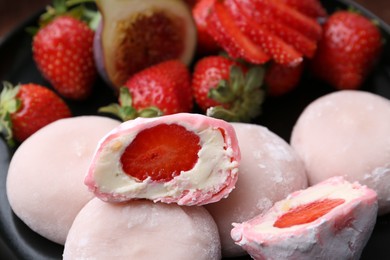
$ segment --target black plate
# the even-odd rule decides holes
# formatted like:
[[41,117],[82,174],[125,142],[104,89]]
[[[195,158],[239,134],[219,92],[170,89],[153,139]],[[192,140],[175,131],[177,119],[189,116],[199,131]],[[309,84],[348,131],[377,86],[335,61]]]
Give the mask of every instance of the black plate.
[[[47,240],[29,229],[23,222],[14,215],[7,200],[5,186],[7,173],[10,159],[13,153],[1,138],[0,143],[0,259],[24,259],[28,260],[35,259],[61,259],[63,247]],[[263,108],[263,115],[257,119],[256,123],[264,125],[288,141],[293,125],[306,105],[318,97],[334,90],[325,84],[314,79],[308,75],[304,75],[301,85],[294,91],[288,95],[278,98],[267,98]],[[30,25],[34,25],[38,16],[34,16],[11,33],[0,44],[0,82],[5,80],[15,83],[23,83],[34,82],[39,84],[48,85],[38,72],[32,59],[31,46],[31,38],[23,29]],[[390,253],[389,245],[390,237],[390,214],[378,218],[374,231],[362,255],[362,259],[389,259]],[[390,99],[390,45],[387,44],[379,64],[365,84],[363,89],[380,95]],[[68,102],[74,115],[85,115],[96,114],[97,108],[115,101],[112,91],[99,79],[91,98],[86,102]],[[369,17],[376,19],[379,23],[384,36],[388,43],[390,38],[390,27],[371,13],[355,3],[344,0],[334,1],[324,0],[323,4],[330,13],[338,9],[344,9],[349,6],[353,6]]]

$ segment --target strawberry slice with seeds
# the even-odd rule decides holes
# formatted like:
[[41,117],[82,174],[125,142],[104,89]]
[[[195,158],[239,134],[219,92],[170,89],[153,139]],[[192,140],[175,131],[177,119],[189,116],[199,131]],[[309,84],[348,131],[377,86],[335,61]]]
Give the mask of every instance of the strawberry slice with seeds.
[[322,28],[317,22],[317,21],[284,4],[282,3],[269,0],[244,0],[242,1],[238,1],[240,4],[246,6],[245,8],[253,10],[253,16],[265,16],[269,19],[274,20],[283,24],[300,32],[310,39],[317,41],[321,38]]
[[142,181],[149,177],[154,181],[161,181],[165,182],[171,180],[183,171],[187,171],[193,168],[198,159],[197,153],[200,149],[200,138],[195,134],[187,130],[182,126],[175,124],[162,124],[144,130],[138,134],[131,144],[126,148],[121,158],[122,167],[125,173]]
[[326,11],[319,0],[275,0],[281,2],[291,7],[308,16],[314,18],[324,17],[328,16]]
[[292,209],[277,219],[274,224],[274,227],[281,228],[287,228],[296,225],[310,223],[323,216],[329,212],[334,208],[344,203],[346,201],[343,199],[325,199],[318,201],[314,201],[307,204],[304,204]]
[[241,54],[240,51],[237,46],[224,31],[224,29],[215,13],[216,12],[209,12],[209,14],[206,18],[207,27],[207,31],[212,38],[216,43],[224,49],[231,58],[236,59],[240,58]]
[[301,53],[305,56],[309,58],[313,57],[317,48],[317,44],[316,41],[310,39],[301,33],[277,21],[271,19],[265,15],[254,15],[253,9],[247,9],[248,5],[241,4],[240,5],[241,1],[233,0],[227,0],[225,2],[232,12],[235,18],[235,22],[240,26],[244,26],[248,21],[269,31],[276,36],[280,38],[288,44],[294,47],[297,51]]
[[224,1],[227,7],[232,16],[236,18],[235,20],[240,20],[239,27],[244,34],[248,37],[254,42],[263,48],[265,52],[271,56],[277,63],[288,65],[296,65],[302,61],[302,54],[297,51],[293,47],[282,40],[282,39],[275,35],[269,30],[267,28],[257,24],[248,17],[243,16],[240,11],[236,5],[234,1]]
[[240,29],[234,22],[234,18],[227,8],[224,6],[223,2],[216,1],[212,7],[210,11],[210,15],[206,20],[210,27],[209,32],[212,36],[228,53],[232,58],[236,58],[240,57],[244,59],[249,62],[256,64],[262,64],[268,61],[271,58],[264,51],[264,50],[244,34]]

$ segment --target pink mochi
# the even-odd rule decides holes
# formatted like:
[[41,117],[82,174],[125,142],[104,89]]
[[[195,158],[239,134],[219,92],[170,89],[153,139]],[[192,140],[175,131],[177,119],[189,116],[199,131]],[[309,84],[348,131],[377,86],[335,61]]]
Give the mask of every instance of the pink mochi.
[[[148,199],[155,202],[174,203],[181,205],[202,205],[215,202],[227,196],[234,187],[238,177],[238,167],[240,159],[240,152],[234,129],[230,124],[222,120],[212,118],[198,114],[180,113],[154,118],[139,118],[125,122],[110,132],[100,141],[85,179],[85,183],[92,192],[99,198],[108,202],[121,202],[136,199]],[[199,136],[201,148],[197,154],[198,158],[196,163],[190,171],[182,171],[170,181],[154,181],[149,177],[144,180],[140,180],[125,172],[120,161],[122,155],[126,149],[141,131],[162,124],[176,124]]]
[[13,156],[9,167],[6,184],[8,200],[13,211],[22,221],[34,231],[46,238],[60,244],[64,244],[68,232],[76,215],[80,210],[93,196],[83,184],[83,180],[93,156],[94,150],[99,140],[108,132],[119,125],[119,121],[103,117],[93,116],[84,116],[59,120],[43,128],[33,135],[20,145]]
[[214,218],[218,226],[221,238],[222,252],[224,257],[230,257],[239,256],[247,254],[244,249],[234,243],[230,235],[231,225],[234,222],[243,222],[260,214],[271,208],[274,203],[284,198],[293,191],[303,189],[307,187],[307,179],[304,166],[300,158],[287,142],[266,128],[258,125],[241,123],[232,123],[237,135],[242,157],[239,169],[239,177],[235,188],[228,197],[216,203],[210,204],[205,206]]
[[139,260],[160,259],[186,259],[209,260],[221,260],[220,242],[217,227],[209,213],[202,207],[181,207],[176,204],[153,203],[147,200],[139,200],[116,204],[104,202],[98,199],[92,199],[78,214],[70,230],[65,244],[63,258],[64,260],[79,259],[93,259],[97,260],[116,259],[135,259]]
[[336,92],[320,97],[307,106],[298,119],[293,129],[291,137],[291,145],[303,159],[311,186],[333,176],[341,176],[352,182],[356,181],[376,191],[378,195],[379,214],[383,215],[390,212],[390,105],[390,101],[378,95],[367,92],[355,90],[347,90]]
[[[250,254],[253,259],[308,259],[359,259],[363,249],[367,242],[373,230],[376,221],[378,205],[376,192],[360,184],[347,182],[341,177],[333,177],[305,190],[294,192],[285,199],[278,202],[267,212],[243,223],[235,223],[231,233],[232,238]],[[294,215],[295,220],[304,218],[305,210],[299,212],[298,208],[313,209],[312,203],[320,202],[326,200],[337,200],[339,204],[329,208],[325,214],[315,219],[295,224],[290,222],[286,226],[286,215]]]

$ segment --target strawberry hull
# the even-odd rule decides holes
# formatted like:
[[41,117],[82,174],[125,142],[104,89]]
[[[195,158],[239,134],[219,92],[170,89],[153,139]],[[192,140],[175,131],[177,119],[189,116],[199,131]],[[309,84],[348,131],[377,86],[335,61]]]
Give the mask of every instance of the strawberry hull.
[[[349,183],[341,177],[334,177],[305,190],[294,192],[286,199],[275,204],[273,208],[262,216],[257,217],[241,224],[234,224],[231,234],[233,240],[244,248],[255,259],[358,259],[372,232],[376,221],[377,211],[377,196],[375,192],[357,183]],[[343,203],[331,209],[325,214],[310,222],[280,228],[275,226],[278,220],[295,207],[324,199],[342,199]]]
[[[222,120],[214,119],[201,115],[182,113],[178,114],[149,119],[141,118],[125,122],[109,133],[101,141],[98,146],[84,182],[96,196],[107,202],[119,202],[137,199],[146,199],[168,203],[176,203],[180,205],[202,205],[218,201],[228,195],[234,187],[238,177],[238,166],[240,159],[240,152],[234,130],[231,125]],[[199,136],[200,149],[197,154],[198,158],[194,166],[189,170],[181,171],[179,175],[167,181],[155,180],[151,177],[141,180],[132,176],[129,170],[125,172],[121,160],[126,150],[143,131],[160,125],[176,125],[184,128],[189,132]],[[177,159],[178,165],[182,159]],[[155,170],[159,172],[160,168]]]

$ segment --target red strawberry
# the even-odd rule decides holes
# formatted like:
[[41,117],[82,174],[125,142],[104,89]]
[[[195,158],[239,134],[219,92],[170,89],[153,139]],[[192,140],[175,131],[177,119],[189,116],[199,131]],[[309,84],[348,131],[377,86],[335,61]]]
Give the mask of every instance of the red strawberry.
[[154,181],[161,181],[166,182],[171,180],[183,171],[187,171],[193,168],[198,159],[198,153],[200,149],[200,137],[194,133],[189,131],[182,126],[175,124],[161,124],[156,126],[146,129],[139,133],[129,146],[126,149],[121,157],[122,166],[124,171],[142,181],[149,177]]
[[268,31],[276,36],[280,38],[288,44],[294,47],[297,51],[310,58],[313,57],[317,47],[316,41],[310,39],[298,31],[295,30],[286,25],[272,19],[266,15],[259,15],[260,12],[254,11],[253,7],[238,0],[226,0],[225,3],[227,7],[231,10],[234,16],[235,20],[239,27],[247,27],[249,22],[251,25],[251,27],[260,27]]
[[39,69],[43,75],[61,95],[67,98],[78,100],[87,98],[90,93],[97,74],[93,56],[93,41],[94,33],[84,22],[69,16],[59,16],[51,22],[38,31],[33,40],[33,57]]
[[266,54],[262,48],[255,43],[243,33],[234,21],[234,17],[224,5],[223,2],[216,1],[212,7],[206,20],[208,31],[210,34],[225,51],[233,58],[242,58],[249,62],[256,64],[262,64],[269,60],[270,57]]
[[145,69],[133,75],[125,84],[124,88],[120,88],[120,93],[119,104],[112,104],[99,110],[102,112],[111,113],[116,115],[125,121],[139,116],[144,117],[151,117],[158,116],[162,114],[166,115],[183,112],[190,112],[193,107],[190,73],[188,68],[180,60],[168,60]]
[[317,21],[303,14],[289,6],[285,4],[278,1],[270,0],[244,0],[240,1],[236,1],[241,5],[245,5],[247,9],[252,9],[254,13],[253,16],[265,16],[269,19],[276,21],[302,33],[307,37],[315,41],[320,39],[322,30],[320,25],[317,22]]
[[347,11],[338,11],[331,15],[324,26],[324,31],[322,39],[319,44],[317,53],[311,64],[314,74],[331,85],[338,89],[356,89],[360,87],[378,59],[382,48],[382,39],[380,31],[374,23],[360,14]]
[[200,0],[195,5],[192,10],[193,17],[197,28],[197,49],[198,53],[202,55],[214,53],[221,49],[214,39],[211,36],[208,32],[207,28],[206,17],[207,17],[211,7],[216,0]]
[[327,16],[327,12],[326,11],[319,0],[277,0],[287,5],[292,7],[302,13],[310,17],[315,18],[325,17]]
[[295,66],[287,66],[275,63],[271,63],[269,67],[268,67],[266,71],[264,80],[267,92],[270,96],[279,96],[287,93],[294,89],[298,84],[301,78],[304,67],[303,62]]
[[63,100],[52,91],[42,86],[34,84],[25,84],[14,87],[8,83],[4,83],[4,87],[1,94],[0,107],[0,115],[1,117],[0,126],[5,137],[11,144],[14,139],[20,142],[22,142],[38,130],[46,125],[59,119],[66,118],[71,116],[71,111]]
[[263,70],[257,66],[248,70],[242,65],[227,58],[220,56],[210,56],[201,59],[196,63],[193,75],[192,86],[195,99],[198,105],[203,111],[207,111],[208,115],[224,119],[228,121],[249,121],[260,114],[261,110],[261,104],[263,100],[263,93],[261,88],[263,81]]
[[263,26],[255,22],[249,17],[243,16],[241,11],[234,1],[230,0],[225,1],[226,6],[233,16],[235,21],[240,28],[243,33],[255,43],[262,47],[262,49],[278,63],[287,65],[300,63],[302,60],[302,54],[295,50],[292,46],[288,44],[282,39],[274,34],[274,33],[267,29],[267,26]]

